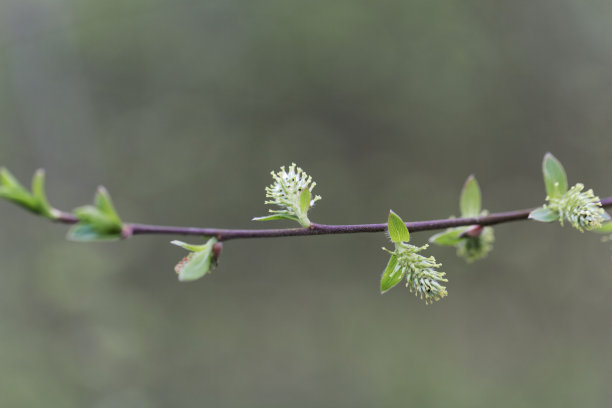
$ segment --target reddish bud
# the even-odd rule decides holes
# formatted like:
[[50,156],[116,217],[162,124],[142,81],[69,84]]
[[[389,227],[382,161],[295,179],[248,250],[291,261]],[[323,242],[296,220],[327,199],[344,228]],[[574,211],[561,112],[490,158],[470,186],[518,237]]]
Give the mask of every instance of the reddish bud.
[[465,231],[461,234],[461,237],[467,237],[476,238],[480,236],[482,232],[484,227],[481,225],[475,225],[470,227]]

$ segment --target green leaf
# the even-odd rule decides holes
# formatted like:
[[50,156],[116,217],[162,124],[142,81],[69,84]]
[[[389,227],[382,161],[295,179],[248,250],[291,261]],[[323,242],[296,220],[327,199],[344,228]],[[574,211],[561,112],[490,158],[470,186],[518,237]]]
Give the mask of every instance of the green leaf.
[[285,219],[299,222],[298,218],[292,215],[286,214],[273,214],[268,216],[256,217],[251,220],[254,221],[265,221],[278,220]]
[[[90,231],[95,231],[94,235],[102,237],[107,240],[106,236],[113,237],[117,237],[121,238],[122,234],[123,226],[122,222],[114,208],[109,193],[101,186],[96,193],[94,200],[94,205],[88,205],[76,208],[72,211],[79,220],[77,227],[87,227],[82,230],[77,228],[77,232],[88,238],[87,239],[76,239],[80,241],[89,240]],[[69,234],[69,240],[73,236]]]
[[543,160],[542,167],[544,179],[547,195],[551,198],[557,198],[562,196],[568,190],[567,177],[565,171],[561,163],[550,153],[546,153]]
[[439,245],[444,246],[455,246],[459,244],[463,238],[461,235],[471,227],[459,227],[457,228],[452,228],[434,235],[429,238],[429,242]]
[[186,243],[178,240],[174,240],[170,242],[173,245],[175,245],[183,248],[190,251],[195,252],[204,250],[207,246],[207,243],[199,245],[197,245]]
[[106,189],[103,186],[99,186],[96,195],[94,199],[94,203],[97,208],[111,220],[117,224],[117,225],[121,225],[121,220],[116,211],[111,199],[110,195]]
[[311,193],[309,189],[306,188],[301,192],[300,197],[300,210],[303,215],[306,215],[310,207],[311,197]]
[[60,213],[59,211],[54,209],[49,205],[45,192],[45,175],[44,170],[40,169],[36,171],[32,179],[32,192],[29,191],[19,183],[17,179],[5,168],[0,168],[0,197],[7,199],[20,206],[36,214],[45,216],[49,218],[56,219]]
[[37,213],[37,208],[36,201],[32,195],[26,190],[19,187],[10,187],[0,186],[0,197],[8,200],[30,211]]
[[0,184],[5,187],[17,187],[23,190],[26,190],[12,174],[9,170],[4,167],[3,167],[1,168],[0,169]]
[[463,186],[460,198],[460,208],[462,217],[476,217],[480,214],[481,208],[481,191],[476,178],[472,175],[470,175]]
[[528,218],[531,219],[542,222],[551,222],[555,221],[559,219],[559,215],[557,212],[553,211],[545,207],[541,207],[534,210],[530,213]]
[[72,241],[81,242],[113,241],[122,239],[121,232],[103,232],[96,229],[91,225],[87,224],[78,224],[70,228],[67,235],[67,239]]
[[53,219],[57,218],[58,211],[52,208],[49,203],[46,195],[45,188],[45,171],[42,169],[38,169],[35,173],[32,180],[32,194],[37,203],[40,214]]
[[0,197],[4,198],[26,209],[35,213],[39,213],[39,209],[37,203],[37,201],[29,191],[19,183],[19,181],[11,174],[9,170],[5,168],[0,168]]
[[110,233],[117,233],[122,231],[122,224],[115,222],[117,221],[101,211],[96,207],[89,205],[88,206],[84,206],[74,209],[73,212],[79,220],[81,224],[88,225],[103,234]]
[[177,272],[179,281],[183,282],[196,280],[202,277],[211,271],[214,265],[212,261],[213,251],[213,247],[217,240],[216,238],[211,238],[203,245],[192,245],[177,241],[172,241],[173,244],[189,249],[188,247],[194,248],[197,250],[190,253],[175,266],[175,271]]
[[392,242],[396,243],[403,242],[409,242],[410,237],[409,232],[406,226],[401,218],[396,214],[391,209],[388,218],[388,230],[389,236]]
[[598,233],[607,234],[612,232],[612,222],[610,222],[603,224],[600,228],[593,230],[593,231]]
[[180,262],[176,265],[175,270],[177,272],[179,281],[186,282],[197,280],[204,276],[210,271],[211,259],[211,255],[210,251],[200,251],[198,252],[193,252],[189,254]]
[[380,287],[381,293],[385,293],[393,287],[397,285],[403,278],[405,274],[405,271],[397,267],[397,255],[392,255],[381,277]]

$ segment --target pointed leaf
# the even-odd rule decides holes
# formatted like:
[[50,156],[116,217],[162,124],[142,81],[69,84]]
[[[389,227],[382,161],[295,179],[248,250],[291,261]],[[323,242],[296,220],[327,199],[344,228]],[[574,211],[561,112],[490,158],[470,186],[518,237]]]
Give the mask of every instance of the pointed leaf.
[[302,214],[306,215],[310,207],[311,199],[311,193],[309,189],[306,188],[301,192],[300,197],[300,210]]
[[470,175],[463,186],[460,198],[460,208],[462,217],[476,217],[480,214],[481,208],[481,191],[476,178],[472,175]]
[[178,240],[174,240],[169,243],[181,247],[187,250],[195,252],[205,250],[208,244],[197,245],[186,243]]
[[4,167],[3,167],[1,168],[0,169],[0,183],[2,186],[9,187],[18,187],[22,189],[22,190],[26,190],[12,174],[9,170]]
[[110,195],[106,189],[102,186],[100,186],[97,191],[94,201],[95,206],[103,213],[109,217],[109,219],[113,220],[116,224],[121,225],[121,221],[115,209],[111,199]]
[[593,231],[598,233],[607,234],[612,232],[612,222],[610,222],[603,224],[600,228],[593,230]]
[[256,217],[251,220],[254,221],[265,221],[278,220],[285,219],[295,221],[299,221],[297,217],[287,214],[273,214],[268,216]]
[[555,221],[559,219],[559,214],[556,212],[544,207],[541,207],[534,210],[530,213],[528,218],[531,219],[542,222],[550,222]]
[[18,205],[26,209],[35,213],[39,213],[36,199],[32,195],[26,188],[22,186],[16,178],[11,174],[9,170],[4,167],[0,169],[0,197],[9,200]]
[[387,223],[389,236],[392,242],[398,243],[399,242],[409,242],[410,237],[409,232],[406,226],[401,218],[397,214],[390,210]]
[[0,197],[8,200],[28,210],[33,212],[37,212],[37,208],[36,201],[32,195],[26,190],[21,187],[9,186],[10,187],[0,186]]
[[40,214],[51,218],[55,218],[53,209],[50,205],[46,196],[45,187],[45,173],[43,169],[38,169],[35,173],[32,180],[32,194],[37,202]]
[[67,239],[72,241],[81,242],[113,241],[118,240],[122,238],[120,232],[115,233],[109,232],[102,232],[94,228],[90,225],[86,224],[78,224],[70,228],[67,235]]
[[[183,282],[196,280],[202,277],[211,271],[214,265],[212,261],[213,251],[214,244],[218,241],[214,238],[210,238],[207,243],[201,246],[192,246],[199,249],[195,252],[192,252],[180,261],[175,267],[175,271],[177,272],[179,281]],[[190,245],[185,243],[185,246],[181,244],[181,246],[185,247]]]
[[460,227],[458,228],[452,228],[434,235],[429,238],[429,242],[439,245],[444,246],[453,246],[457,245],[461,242],[463,233],[471,227]]
[[568,190],[567,177],[565,171],[561,163],[550,153],[546,153],[543,160],[542,167],[544,179],[547,195],[551,198],[557,198],[562,196]]
[[204,276],[210,271],[211,261],[211,251],[199,251],[197,252],[192,252],[180,261],[175,267],[175,271],[177,272],[179,281],[184,282],[194,281]]
[[380,288],[382,294],[389,290],[393,287],[397,285],[404,277],[405,273],[397,264],[397,255],[392,255],[381,277]]
[[77,208],[72,211],[79,220],[81,224],[90,226],[95,230],[101,233],[120,233],[122,229],[122,224],[117,222],[106,214],[101,211],[96,207],[90,205]]

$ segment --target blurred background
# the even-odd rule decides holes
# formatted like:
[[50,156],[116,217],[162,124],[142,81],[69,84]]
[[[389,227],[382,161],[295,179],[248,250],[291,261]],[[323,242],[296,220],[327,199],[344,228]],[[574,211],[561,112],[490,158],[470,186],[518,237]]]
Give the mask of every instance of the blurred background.
[[[54,206],[67,210],[90,202],[98,184],[108,187],[124,220],[159,224],[241,228],[260,227],[249,219],[266,214],[264,187],[272,182],[268,172],[295,161],[318,181],[315,192],[324,197],[310,214],[315,223],[383,223],[390,208],[410,221],[458,215],[458,195],[465,178],[474,172],[483,190],[484,207],[493,212],[538,206],[545,198],[540,166],[543,154],[550,150],[564,163],[571,184],[582,181],[602,197],[611,196],[612,118],[612,4],[608,2],[540,1],[370,1],[0,0],[0,162],[26,183],[38,167],[47,169],[49,197]],[[0,405],[10,407],[341,407],[608,406],[612,401],[612,248],[598,236],[551,224],[512,223],[496,227],[496,248],[487,259],[467,266],[450,248],[430,248],[448,274],[449,297],[428,307],[400,286],[381,297],[378,279],[387,261],[385,234],[229,241],[215,273],[193,284],[178,283],[172,266],[187,253],[167,243],[175,236],[141,236],[121,243],[84,245],[64,241],[66,227],[40,220],[3,201],[0,205]],[[412,238],[414,244],[424,244],[431,233],[417,233]]]

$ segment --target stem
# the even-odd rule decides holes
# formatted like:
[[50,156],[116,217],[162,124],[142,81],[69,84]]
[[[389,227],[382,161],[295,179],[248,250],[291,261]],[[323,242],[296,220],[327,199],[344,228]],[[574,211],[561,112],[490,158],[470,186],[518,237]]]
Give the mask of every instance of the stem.
[[[225,241],[233,239],[262,238],[297,236],[339,234],[370,232],[381,232],[387,230],[387,224],[328,225],[312,223],[309,228],[274,229],[229,229],[207,228],[165,226],[141,224],[124,224],[124,236],[147,234],[188,235],[201,236],[214,236],[220,241]],[[526,220],[533,209],[527,209],[496,213],[479,217],[442,219],[412,222],[407,222],[406,225],[410,232],[425,231],[472,225],[480,225],[484,226],[516,221]],[[69,213],[61,213],[55,221],[68,224],[74,224],[79,221],[75,216]],[[612,197],[607,197],[600,201],[603,208],[612,207]]]

